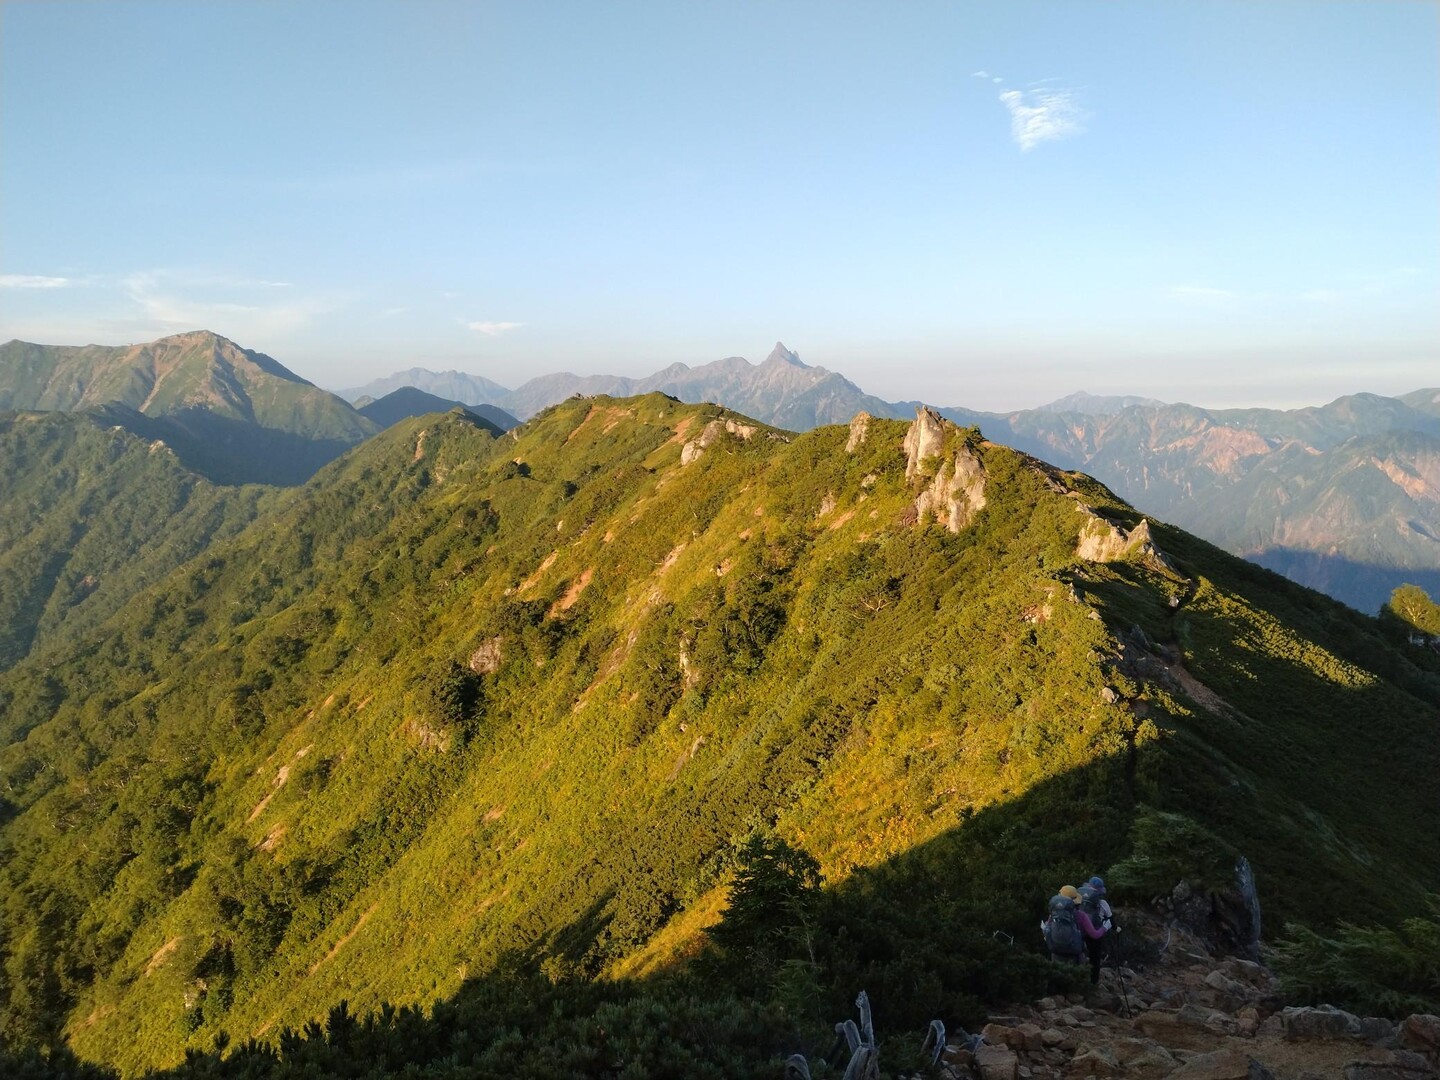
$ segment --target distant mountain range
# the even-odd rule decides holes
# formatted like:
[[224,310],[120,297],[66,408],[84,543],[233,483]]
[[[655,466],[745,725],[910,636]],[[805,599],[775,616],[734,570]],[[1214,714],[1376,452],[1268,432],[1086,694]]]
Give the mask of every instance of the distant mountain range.
[[[951,406],[938,410],[946,418],[1060,466],[1090,473],[1140,509],[1370,612],[1404,581],[1440,596],[1440,389],[1429,388],[1393,398],[1361,393],[1310,409],[1209,409],[1130,396],[1071,395],[1037,408],[998,414]],[[838,373],[804,363],[780,342],[760,365],[735,356],[692,368],[679,362],[644,378],[560,373],[537,377],[512,390],[479,376],[414,368],[342,393],[359,408],[303,380],[274,360],[209,332],[193,332],[134,346],[44,346],[14,341],[0,347],[0,409],[92,412],[104,423],[170,446],[182,464],[217,483],[298,484],[357,442],[406,417],[462,407],[502,431],[569,397],[663,392],[686,403],[715,402],[780,428],[798,431],[848,421],[860,411],[882,418],[912,418],[918,401],[888,401],[868,394]]]
[[51,346],[15,341],[0,345],[0,410],[73,412],[99,410],[107,421],[149,440],[162,439],[186,466],[219,483],[298,484],[348,448],[376,433],[379,427],[336,396],[309,383],[274,360],[207,331],[195,331],[132,346]]
[[687,403],[715,402],[778,427],[800,432],[832,423],[847,423],[859,411],[892,418],[913,417],[917,402],[891,403],[869,395],[839,374],[801,362],[797,354],[778,343],[763,363],[756,365],[741,357],[730,357],[693,368],[679,362],[643,378],[603,375],[580,376],[569,373],[543,374],[511,390],[489,380],[453,371],[437,373],[416,367],[338,394],[350,401],[379,396],[406,385],[472,405],[493,404],[523,419],[570,397],[603,394],[622,397],[661,391]]
[[457,408],[482,420],[499,434],[519,426],[520,421],[506,411],[489,404],[469,405],[457,400],[448,400],[407,385],[391,392],[378,400],[358,399],[354,402],[357,411],[384,429],[405,419],[437,412],[447,412]]
[[[1390,398],[1361,393],[1312,408],[1211,410],[1139,397],[1076,393],[1036,408],[999,414],[952,406],[938,410],[954,422],[980,427],[986,436],[1062,466],[1090,473],[1141,509],[1360,608],[1374,612],[1398,584],[1409,581],[1440,595],[1440,388]],[[798,431],[848,421],[859,411],[883,418],[911,418],[918,403],[874,398],[837,373],[806,364],[780,343],[758,366],[736,356],[696,367],[675,364],[644,378],[558,374],[535,377],[513,390],[479,377],[416,368],[341,394],[352,399],[403,383],[474,405],[489,402],[523,418],[574,395],[664,392],[687,402],[716,402],[776,426]]]
[[1321,407],[1292,410],[1207,410],[1185,405],[1127,406],[1115,412],[1028,410],[997,417],[942,410],[956,419],[979,424],[987,436],[1060,465],[1092,474],[1139,508],[1363,610],[1375,612],[1397,585],[1408,581],[1440,593],[1440,423],[1435,390],[1421,390],[1397,399],[1357,393]]

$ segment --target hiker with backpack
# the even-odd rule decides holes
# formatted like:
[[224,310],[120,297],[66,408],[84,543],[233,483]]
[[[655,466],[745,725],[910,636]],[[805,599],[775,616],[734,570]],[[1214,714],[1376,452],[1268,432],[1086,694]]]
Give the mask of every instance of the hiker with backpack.
[[1113,912],[1106,898],[1107,892],[1103,878],[1097,875],[1090,878],[1086,884],[1099,895],[1098,907],[1103,927],[1108,934],[1113,928]]
[[1088,884],[1077,891],[1078,899],[1075,921],[1083,937],[1083,946],[1090,962],[1092,985],[1098,984],[1104,952],[1104,941],[1110,921],[1106,918],[1104,912],[1109,907],[1098,892]]
[[1066,885],[1049,901],[1047,918],[1040,924],[1051,959],[1056,961],[1079,964],[1084,953],[1084,937],[1077,920],[1079,892],[1074,887]]

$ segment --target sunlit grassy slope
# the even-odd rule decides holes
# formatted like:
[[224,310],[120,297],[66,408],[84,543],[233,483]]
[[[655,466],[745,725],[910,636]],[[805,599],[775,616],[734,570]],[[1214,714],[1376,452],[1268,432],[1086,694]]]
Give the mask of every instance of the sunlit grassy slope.
[[[82,1055],[137,1070],[227,1038],[273,1035],[348,999],[353,1011],[444,996],[499,964],[534,963],[555,979],[642,976],[692,954],[719,910],[733,842],[761,825],[811,852],[854,911],[925,912],[905,897],[965,896],[984,926],[1023,934],[1056,881],[1118,860],[1137,805],[1189,813],[1253,860],[1273,914],[1325,921],[1336,897],[1379,918],[1404,910],[1440,881],[1436,664],[1397,651],[1372,621],[1164,526],[1124,541],[1140,518],[1098,485],[949,427],[937,452],[907,468],[904,422],[872,420],[862,442],[841,426],[792,437],[706,407],[650,397],[570,400],[499,439],[456,414],[405,421],[330,466],[237,538],[215,546],[151,590],[60,664],[22,665],[1,680],[5,1034],[20,1041],[59,1031]],[[972,455],[983,474],[983,507],[956,533],[916,509],[916,496]],[[949,994],[944,957],[916,957],[917,971]]]

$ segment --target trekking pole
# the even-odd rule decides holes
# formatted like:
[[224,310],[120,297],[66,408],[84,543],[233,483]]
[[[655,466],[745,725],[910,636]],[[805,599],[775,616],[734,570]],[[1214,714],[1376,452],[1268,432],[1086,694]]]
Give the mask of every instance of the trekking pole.
[[[1120,985],[1126,1018],[1131,1020],[1133,1016],[1128,999],[1128,993],[1124,971],[1123,958],[1119,948],[1112,948],[1111,952]],[[1120,927],[1116,926],[1114,931],[1117,943],[1121,931]]]

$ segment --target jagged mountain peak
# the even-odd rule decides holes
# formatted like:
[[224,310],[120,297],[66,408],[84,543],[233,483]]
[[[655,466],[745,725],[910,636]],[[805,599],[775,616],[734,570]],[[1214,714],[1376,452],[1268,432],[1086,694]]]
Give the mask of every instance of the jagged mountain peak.
[[764,365],[783,364],[808,370],[809,365],[804,364],[796,353],[785,346],[783,342],[777,341],[771,352],[764,361]]

